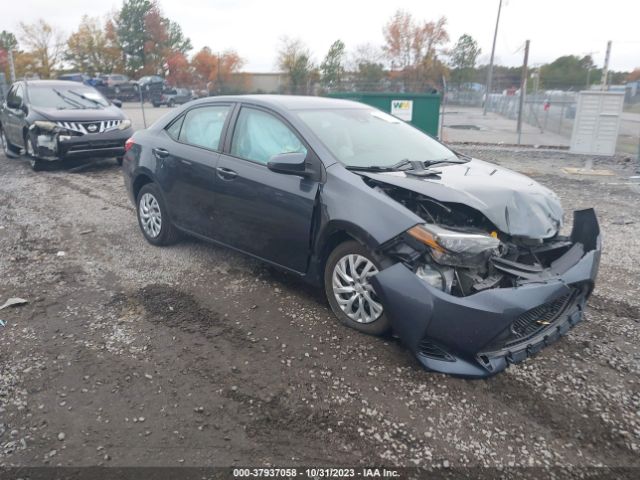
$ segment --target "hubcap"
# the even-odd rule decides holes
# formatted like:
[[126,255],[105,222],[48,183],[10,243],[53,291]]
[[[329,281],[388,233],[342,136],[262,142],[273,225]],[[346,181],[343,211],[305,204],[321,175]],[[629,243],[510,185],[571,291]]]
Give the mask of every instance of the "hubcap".
[[139,213],[142,225],[145,232],[149,237],[154,238],[160,234],[162,224],[161,211],[157,200],[151,193],[145,193],[140,200],[139,209]]
[[369,277],[379,272],[376,266],[366,257],[356,254],[350,254],[341,258],[335,265],[332,277],[332,285],[335,298],[339,306],[350,319],[360,323],[370,323],[378,319],[383,314],[383,308],[369,282]]

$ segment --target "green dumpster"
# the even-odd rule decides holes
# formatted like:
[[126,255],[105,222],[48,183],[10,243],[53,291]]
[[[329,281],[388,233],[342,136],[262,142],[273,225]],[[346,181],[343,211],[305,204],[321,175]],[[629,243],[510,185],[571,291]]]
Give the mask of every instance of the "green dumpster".
[[391,114],[405,121],[427,133],[435,137],[439,137],[439,128],[440,94],[423,94],[403,93],[381,92],[338,92],[329,94],[328,97],[346,99],[361,102]]

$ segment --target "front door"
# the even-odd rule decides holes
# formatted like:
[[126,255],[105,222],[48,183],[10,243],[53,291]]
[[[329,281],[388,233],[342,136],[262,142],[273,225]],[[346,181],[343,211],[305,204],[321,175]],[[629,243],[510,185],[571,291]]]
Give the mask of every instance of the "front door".
[[306,272],[309,253],[311,225],[316,195],[319,187],[318,180],[273,172],[267,168],[267,161],[276,154],[294,152],[307,152],[307,147],[289,125],[273,114],[264,110],[245,106],[241,108],[235,126],[229,154],[222,154],[218,163],[216,183],[216,216],[219,227],[218,240],[228,245],[298,272]]
[[24,121],[25,114],[23,109],[24,95],[24,90],[21,84],[17,84],[11,88],[7,96],[5,114],[5,134],[9,142],[15,146],[21,147],[25,143],[22,134],[22,128]]

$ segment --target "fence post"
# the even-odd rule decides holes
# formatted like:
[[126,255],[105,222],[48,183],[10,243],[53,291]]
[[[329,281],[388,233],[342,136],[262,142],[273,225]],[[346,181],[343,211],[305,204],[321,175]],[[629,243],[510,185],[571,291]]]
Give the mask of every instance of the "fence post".
[[139,85],[138,86],[140,101],[141,109],[142,111],[144,128],[146,129],[147,128],[146,117],[144,106],[144,102],[143,98],[142,87],[141,89]]

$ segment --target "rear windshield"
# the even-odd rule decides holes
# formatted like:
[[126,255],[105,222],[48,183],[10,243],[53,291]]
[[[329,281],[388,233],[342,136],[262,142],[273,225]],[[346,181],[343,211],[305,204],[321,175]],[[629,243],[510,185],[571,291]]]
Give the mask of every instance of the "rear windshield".
[[102,109],[110,104],[96,89],[79,84],[76,86],[29,86],[29,103],[35,107],[59,109]]

